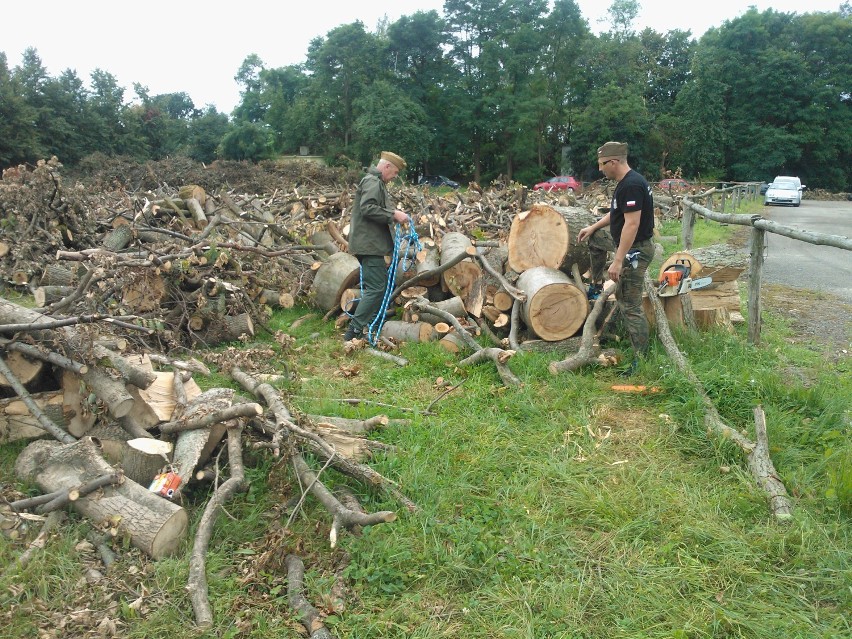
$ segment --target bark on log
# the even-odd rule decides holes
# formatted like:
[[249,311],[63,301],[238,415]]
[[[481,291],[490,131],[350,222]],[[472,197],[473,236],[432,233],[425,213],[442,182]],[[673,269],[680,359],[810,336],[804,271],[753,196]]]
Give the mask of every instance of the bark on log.
[[426,342],[431,341],[434,335],[434,327],[430,324],[426,322],[418,322],[412,323],[396,320],[388,320],[382,326],[382,336],[402,342]]
[[585,273],[590,267],[590,258],[587,244],[575,241],[581,228],[594,223],[598,218],[586,208],[571,206],[558,206],[554,207],[563,217],[567,225],[570,244],[562,263],[558,268],[567,274],[570,274],[573,266],[577,266],[579,273]]
[[575,334],[583,324],[588,314],[589,306],[586,293],[577,287],[566,274],[558,270],[542,266],[533,268],[523,272],[518,279],[518,287],[525,291],[528,297],[527,301],[521,305],[522,318],[529,329],[541,338],[550,341],[565,339]]
[[58,301],[74,292],[75,287],[69,286],[38,286],[33,292],[33,296],[37,307],[43,308]]
[[469,257],[462,260],[442,273],[442,281],[448,290],[454,295],[461,297],[469,314],[475,317],[479,317],[484,300],[484,282],[480,265],[475,261],[476,251],[470,239],[462,233],[450,232],[443,236],[441,243],[441,265],[446,264],[457,259],[459,255],[465,254]]
[[567,225],[562,215],[549,205],[543,204],[536,204],[528,211],[520,213],[513,218],[508,237],[508,264],[511,269],[520,273],[529,269],[543,266],[556,270],[562,263],[570,244]]
[[[132,480],[127,479],[119,485],[106,487],[100,495],[85,497],[73,502],[73,508],[97,524],[107,519],[115,523],[118,532],[128,534],[132,544],[153,558],[158,559],[175,553],[186,535],[188,527],[187,512],[176,504],[155,494]],[[32,482],[47,492],[73,487],[115,470],[104,459],[93,438],[84,438],[66,445],[52,441],[36,441],[27,446],[18,457],[15,466],[16,473],[21,480]]]
[[318,308],[326,312],[335,308],[339,305],[342,294],[346,289],[357,287],[360,280],[360,265],[356,257],[347,253],[339,252],[332,255],[321,264],[314,277],[312,289],[313,299]]
[[[41,438],[45,436],[46,432],[23,401],[17,397],[0,399],[0,444],[24,439],[28,440]],[[63,410],[63,396],[60,390],[30,395],[31,399],[37,404],[46,417],[64,431],[68,432],[68,417]]]
[[[177,437],[173,454],[173,469],[181,479],[180,489],[193,477],[196,467],[203,462],[202,453],[211,437],[211,429],[207,427],[181,432]],[[214,388],[200,394],[189,403],[180,421],[189,421],[215,411],[224,409],[232,405],[235,392],[233,389]]]

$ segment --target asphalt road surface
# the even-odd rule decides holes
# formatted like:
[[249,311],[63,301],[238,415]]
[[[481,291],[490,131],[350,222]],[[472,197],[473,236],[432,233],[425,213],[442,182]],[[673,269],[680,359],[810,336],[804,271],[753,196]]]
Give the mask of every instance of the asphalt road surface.
[[[816,245],[772,233],[766,233],[767,250],[764,266],[764,281],[798,288],[831,293],[848,303],[852,303],[852,251],[830,246]],[[804,199],[800,207],[770,206],[764,208],[763,217],[792,228],[825,234],[852,237],[852,201],[821,201]]]

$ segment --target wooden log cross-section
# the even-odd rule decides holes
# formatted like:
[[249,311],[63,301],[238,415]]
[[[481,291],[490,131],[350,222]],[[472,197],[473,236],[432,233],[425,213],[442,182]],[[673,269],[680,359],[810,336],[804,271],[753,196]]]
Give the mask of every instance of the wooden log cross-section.
[[539,337],[547,341],[557,341],[573,336],[582,326],[589,312],[589,305],[586,293],[576,286],[566,274],[556,269],[541,266],[524,271],[517,280],[518,287],[525,291],[528,298],[521,306],[522,319],[529,329]]

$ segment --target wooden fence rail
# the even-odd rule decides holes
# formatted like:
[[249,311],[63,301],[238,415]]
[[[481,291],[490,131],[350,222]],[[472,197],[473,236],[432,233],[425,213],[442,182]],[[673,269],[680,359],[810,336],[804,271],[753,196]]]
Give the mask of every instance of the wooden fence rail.
[[[693,201],[690,197],[683,197],[682,241],[684,248],[688,250],[692,248],[695,222],[698,216],[724,224],[735,224],[751,226],[750,259],[748,278],[748,342],[755,345],[759,343],[762,323],[761,316],[761,296],[762,272],[766,242],[766,233],[773,233],[812,244],[831,246],[852,251],[852,238],[844,236],[826,234],[797,229],[768,220],[759,215],[734,214],[714,211]],[[748,184],[729,187],[732,192],[741,191],[747,195],[752,187],[757,193],[757,185]],[[712,206],[712,193],[719,191],[712,188],[710,192],[693,196],[694,198],[709,197]],[[737,202],[742,195],[734,197]],[[723,195],[722,202],[723,209],[725,200]]]

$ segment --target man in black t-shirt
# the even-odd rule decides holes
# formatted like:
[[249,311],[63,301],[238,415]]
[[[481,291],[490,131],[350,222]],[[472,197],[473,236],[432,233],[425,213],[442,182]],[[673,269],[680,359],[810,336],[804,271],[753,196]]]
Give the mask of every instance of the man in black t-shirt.
[[[624,317],[636,357],[646,354],[649,347],[649,328],[642,304],[642,296],[645,273],[654,255],[653,237],[654,219],[651,187],[642,175],[630,168],[627,161],[628,144],[618,142],[607,142],[598,149],[598,166],[605,176],[617,182],[608,213],[595,223],[580,230],[578,236],[580,242],[588,240],[591,263],[591,282],[589,296],[594,299],[600,292],[604,279],[604,272],[610,251],[615,254],[606,272],[616,286],[615,296],[619,308]],[[628,372],[633,372],[638,364],[635,359]]]

